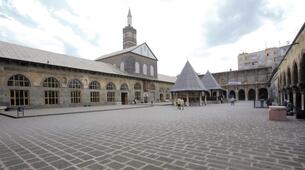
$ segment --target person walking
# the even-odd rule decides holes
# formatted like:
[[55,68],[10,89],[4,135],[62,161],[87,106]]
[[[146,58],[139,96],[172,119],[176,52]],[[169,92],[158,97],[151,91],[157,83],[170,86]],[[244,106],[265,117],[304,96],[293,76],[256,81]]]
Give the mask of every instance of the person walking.
[[234,106],[235,102],[235,98],[233,96],[230,100],[231,105]]

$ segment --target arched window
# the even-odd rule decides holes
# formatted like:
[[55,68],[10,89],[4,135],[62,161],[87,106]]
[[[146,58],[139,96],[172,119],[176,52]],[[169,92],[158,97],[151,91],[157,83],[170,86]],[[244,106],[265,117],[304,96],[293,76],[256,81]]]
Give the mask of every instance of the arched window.
[[59,102],[59,92],[58,90],[54,90],[55,88],[59,88],[60,87],[60,83],[59,82],[56,78],[52,77],[49,77],[45,79],[43,83],[43,87],[49,88],[53,88],[53,90],[48,89],[44,91],[45,97],[45,104],[50,105],[58,104]]
[[[18,88],[18,90],[16,89],[10,89],[10,105],[13,106],[24,106],[29,105],[29,90],[27,89],[22,89]],[[27,78],[23,75],[19,74],[16,74],[9,78],[8,82],[8,86],[15,87],[28,87],[30,86],[30,82],[28,78]]]
[[107,95],[107,102],[115,102],[115,92],[116,88],[114,84],[111,82],[106,85]]
[[136,83],[134,86],[134,90],[141,90],[141,84],[140,83]]
[[120,90],[123,91],[128,91],[128,89],[129,89],[127,84],[125,83],[121,85]]
[[140,73],[140,66],[139,62],[135,62],[135,73]]
[[137,100],[141,100],[141,84],[140,83],[136,83],[134,86],[135,94],[135,99]]
[[92,81],[91,83],[90,81],[89,88],[90,89],[100,89],[100,87],[101,87],[99,82],[97,81]]
[[124,62],[121,62],[120,65],[120,69],[121,71],[125,71],[125,66]]
[[100,92],[98,91],[94,91],[92,90],[97,90],[101,88],[100,83],[97,81],[92,81],[91,83],[90,81],[89,88],[91,90],[90,93],[90,101],[94,103],[98,103],[100,100]]
[[153,76],[154,76],[154,68],[151,64],[150,69],[150,75]]
[[45,79],[43,83],[43,87],[54,88],[59,88],[60,87],[60,83],[59,82],[56,78],[52,77],[49,77]]
[[106,90],[116,90],[116,89],[115,85],[111,82],[106,85]]
[[17,86],[28,87],[30,86],[30,82],[28,78],[24,77],[26,76],[19,74],[17,74],[11,77],[10,78],[8,81],[8,86]]
[[[76,104],[82,103],[81,102],[81,91],[79,90],[75,90],[71,91],[71,103]],[[76,89],[80,89],[82,86],[81,82],[79,80],[75,79],[73,81],[72,79],[69,83],[69,88]]]
[[145,64],[143,64],[143,74],[146,75],[147,75],[147,65]]
[[76,79],[74,79],[70,81],[69,84],[69,88],[76,88],[80,89],[81,87],[82,86],[80,81]]
[[149,90],[150,89],[151,90],[155,90],[155,85],[156,84],[152,83],[151,82]]

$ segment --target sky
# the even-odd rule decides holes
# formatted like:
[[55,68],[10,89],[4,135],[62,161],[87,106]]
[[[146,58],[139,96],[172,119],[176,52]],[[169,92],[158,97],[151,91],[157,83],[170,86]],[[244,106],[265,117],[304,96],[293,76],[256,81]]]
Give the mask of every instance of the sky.
[[227,71],[231,69],[237,70],[237,55],[243,52],[252,52],[262,50],[269,47],[276,47],[286,45],[293,40],[305,20],[305,14],[304,9],[305,1],[301,0],[211,0],[207,1],[197,0],[114,0],[108,1],[102,0],[0,0],[0,41],[4,41],[45,50],[93,60],[103,55],[116,51],[122,50],[122,28],[127,25],[128,8],[131,9],[133,27],[137,30],[137,40],[138,44],[146,42],[158,59],[158,73],[174,76],[180,73],[185,63],[189,61],[198,73]]

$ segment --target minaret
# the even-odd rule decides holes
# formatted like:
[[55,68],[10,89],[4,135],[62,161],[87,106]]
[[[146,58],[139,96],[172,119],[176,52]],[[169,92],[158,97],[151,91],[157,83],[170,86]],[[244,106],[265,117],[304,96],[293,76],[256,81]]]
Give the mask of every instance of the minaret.
[[130,9],[129,8],[127,19],[127,27],[126,25],[123,29],[123,49],[129,48],[130,47],[135,46],[137,45],[136,34],[136,28],[135,30],[132,26],[132,18]]

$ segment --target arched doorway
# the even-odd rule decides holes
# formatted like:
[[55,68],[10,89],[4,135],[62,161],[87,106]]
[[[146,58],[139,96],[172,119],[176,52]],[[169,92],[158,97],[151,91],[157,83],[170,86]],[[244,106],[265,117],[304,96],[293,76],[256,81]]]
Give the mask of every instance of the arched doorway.
[[254,89],[250,89],[248,92],[248,100],[255,100],[256,97],[256,93]]
[[259,99],[264,99],[265,101],[268,97],[268,90],[265,88],[260,88],[258,93],[259,95]]
[[160,93],[160,101],[163,102],[164,102],[164,97],[163,93]]
[[236,96],[235,91],[231,90],[229,93],[229,98],[233,98],[231,97],[236,98]]
[[245,100],[245,91],[242,89],[241,88],[238,92],[238,100]]
[[129,89],[127,84],[125,83],[123,84],[122,84],[120,88],[121,94],[121,102],[123,105],[128,104],[128,91]]

